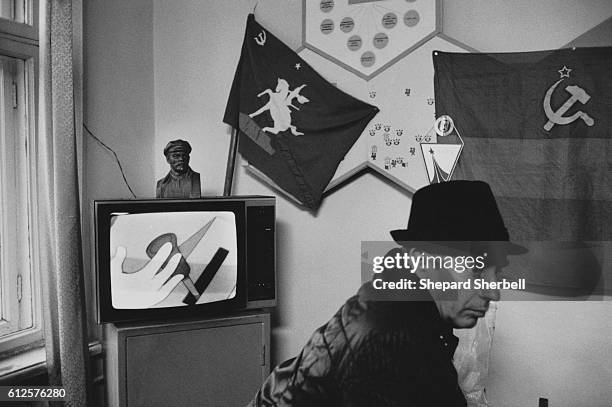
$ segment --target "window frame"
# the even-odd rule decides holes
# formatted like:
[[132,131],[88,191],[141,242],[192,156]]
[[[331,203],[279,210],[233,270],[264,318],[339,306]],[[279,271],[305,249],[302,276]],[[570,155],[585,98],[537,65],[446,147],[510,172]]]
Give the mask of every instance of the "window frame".
[[0,17],[0,54],[9,57],[24,60],[24,90],[17,92],[25,95],[25,139],[19,138],[26,143],[24,147],[26,156],[25,169],[27,204],[25,215],[27,219],[27,239],[29,243],[26,250],[29,258],[30,286],[32,314],[32,326],[7,335],[0,339],[0,358],[44,345],[42,323],[42,297],[40,273],[39,244],[37,227],[39,218],[37,208],[38,196],[37,187],[37,162],[36,139],[38,135],[39,78],[38,15],[38,1],[28,0],[26,8],[26,23],[19,23]]
[[39,0],[25,0],[25,22],[20,22],[5,18],[0,18],[0,30],[2,33],[17,37],[29,39],[38,42],[39,38],[39,23],[38,19],[39,13]]

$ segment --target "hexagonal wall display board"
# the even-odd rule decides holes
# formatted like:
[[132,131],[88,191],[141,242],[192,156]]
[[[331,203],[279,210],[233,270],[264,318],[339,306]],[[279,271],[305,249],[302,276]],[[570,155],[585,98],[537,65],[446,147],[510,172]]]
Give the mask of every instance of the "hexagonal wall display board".
[[416,49],[439,31],[440,0],[303,0],[303,46],[321,55],[366,80],[373,78]]
[[[409,191],[415,191],[429,183],[422,150],[420,143],[437,143],[436,133],[432,130],[435,120],[434,91],[433,80],[434,74],[432,54],[435,50],[451,52],[468,52],[473,50],[449,38],[436,36],[380,74],[368,82],[361,79],[343,69],[309,49],[302,50],[299,54],[303,58],[326,79],[344,91],[366,102],[377,106],[380,110],[342,161],[328,187],[330,189],[340,184],[366,167],[370,167]],[[457,128],[461,131],[460,123],[456,123]]]

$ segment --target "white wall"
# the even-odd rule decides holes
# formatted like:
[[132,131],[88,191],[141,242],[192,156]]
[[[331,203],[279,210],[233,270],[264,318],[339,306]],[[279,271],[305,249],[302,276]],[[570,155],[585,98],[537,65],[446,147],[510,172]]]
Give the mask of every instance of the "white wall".
[[[192,142],[192,167],[201,173],[204,194],[222,194],[230,132],[221,120],[242,43],[245,21],[255,2],[250,0],[179,0],[85,1],[86,122],[118,150],[139,196],[153,196],[155,181],[168,171],[161,149],[169,139],[182,138]],[[273,324],[273,361],[278,362],[295,355],[313,330],[326,321],[359,285],[361,240],[387,240],[387,230],[405,226],[409,215],[410,195],[373,174],[363,175],[326,198],[316,218],[279,196],[277,202],[279,303]],[[604,406],[612,396],[605,384],[612,381],[609,354],[612,327],[608,321],[609,304],[500,303],[496,334],[491,363],[490,397],[500,406],[536,406],[538,396],[551,398],[551,406]],[[446,0],[444,16],[445,33],[482,51],[517,51],[560,47],[612,15],[612,2],[605,0],[548,0],[536,2],[525,0]],[[128,198],[110,156],[88,139],[86,146],[86,196],[90,198]],[[260,22],[295,50],[301,43],[301,0],[260,0],[255,15]],[[273,191],[238,167],[233,192],[239,194],[275,194]]]
[[[155,196],[152,159],[154,134],[153,19],[153,3],[149,0],[91,0],[83,2],[84,75],[83,80],[84,122],[95,135],[116,151],[123,166],[127,178],[136,195],[141,198]],[[94,199],[130,199],[131,195],[122,180],[121,174],[112,154],[95,141],[83,131],[83,228],[85,261],[86,285],[90,316],[94,313],[94,297],[93,293],[94,269],[91,241],[93,237],[92,216]],[[97,338],[98,330],[94,324],[90,324],[90,338]]]
[[487,387],[489,399],[494,407],[536,406],[539,397],[549,398],[550,407],[610,407],[612,400],[612,357],[610,353],[612,346],[612,301],[601,302],[500,302],[496,317],[496,329],[490,363],[490,375]]
[[462,0],[458,1],[446,0],[444,4],[444,32],[456,39],[484,52],[505,52],[541,50],[558,48],[609,18],[612,4],[609,0],[541,0],[537,1],[525,0]]

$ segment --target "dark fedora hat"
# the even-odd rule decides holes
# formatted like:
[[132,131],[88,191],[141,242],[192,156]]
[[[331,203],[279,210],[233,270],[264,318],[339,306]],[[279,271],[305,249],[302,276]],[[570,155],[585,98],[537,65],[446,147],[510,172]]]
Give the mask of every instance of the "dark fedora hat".
[[432,184],[422,188],[415,192],[413,197],[410,215],[407,229],[394,230],[390,232],[395,241],[405,246],[407,241],[413,247],[427,251],[437,251],[441,248],[452,249],[464,248],[467,242],[479,242],[470,247],[495,246],[494,251],[503,256],[507,255],[527,253],[526,248],[510,242],[508,233],[489,185],[482,181],[472,181],[458,180]]

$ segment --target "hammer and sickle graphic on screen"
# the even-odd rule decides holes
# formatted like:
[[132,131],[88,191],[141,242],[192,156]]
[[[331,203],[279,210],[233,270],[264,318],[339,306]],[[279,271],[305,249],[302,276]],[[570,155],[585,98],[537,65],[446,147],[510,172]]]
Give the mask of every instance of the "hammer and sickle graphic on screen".
[[571,95],[561,107],[554,112],[551,106],[551,97],[556,87],[566,78],[562,78],[550,87],[546,93],[543,105],[548,121],[544,126],[545,131],[550,131],[555,124],[564,125],[571,123],[578,119],[582,119],[588,126],[594,126],[594,120],[585,112],[579,111],[570,116],[563,116],[576,102],[580,102],[581,104],[585,104],[592,98],[587,94],[585,90],[575,85],[571,85],[564,88]]
[[[167,242],[172,243],[172,250],[168,258],[169,260],[175,253],[181,253],[181,258],[175,271],[169,278],[180,273],[184,276],[182,281],[185,286],[196,299],[201,296],[189,275],[191,269],[186,259],[196,247],[200,241],[206,234],[212,225],[216,218],[216,216],[201,228],[180,245],[177,244],[177,236],[173,233],[166,233],[159,236],[152,240],[146,248],[146,252],[149,258],[153,258],[159,249]],[[162,270],[167,263],[167,260],[162,266]]]

